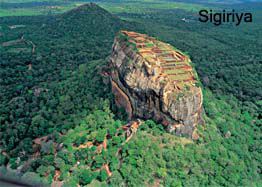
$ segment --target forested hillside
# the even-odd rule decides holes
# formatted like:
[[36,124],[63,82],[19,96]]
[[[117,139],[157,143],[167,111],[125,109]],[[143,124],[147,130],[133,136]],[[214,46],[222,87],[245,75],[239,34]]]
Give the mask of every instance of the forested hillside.
[[[132,13],[121,13],[114,15],[94,4],[88,4],[57,16],[37,16],[0,18],[0,91],[0,152],[1,174],[16,177],[27,182],[33,182],[49,184],[56,182],[65,186],[88,185],[101,186],[109,184],[113,186],[221,186],[259,186],[261,182],[261,90],[261,22],[261,12],[257,12],[254,24],[240,26],[236,32],[231,25],[224,25],[218,28],[211,25],[204,26],[197,22],[195,14],[179,10],[161,10],[157,8],[146,14]],[[199,128],[200,140],[194,141],[166,133],[162,126],[150,120],[143,122],[132,139],[126,142],[121,126],[127,123],[124,112],[116,109],[108,81],[104,75],[115,34],[121,29],[132,30],[152,35],[177,47],[188,52],[200,76],[204,91],[205,125]],[[106,138],[107,146],[101,147]],[[185,17],[189,22],[181,21]],[[128,21],[123,21],[117,15],[121,17]]]
[[[24,138],[26,142],[30,142],[26,138],[32,139],[56,130],[68,129],[75,125],[74,123],[86,114],[87,110],[92,109],[92,105],[96,107],[96,95],[100,96],[105,96],[105,92],[100,87],[99,82],[91,82],[87,88],[94,91],[87,93],[78,84],[77,88],[69,84],[67,89],[63,84],[59,89],[58,84],[67,79],[71,71],[75,70],[80,64],[87,63],[92,60],[103,59],[100,63],[100,70],[106,63],[106,56],[109,55],[114,35],[119,29],[127,25],[123,22],[97,6],[85,6],[71,12],[65,13],[60,16],[45,18],[45,22],[39,21],[40,17],[36,18],[30,17],[23,19],[4,19],[2,28],[5,32],[9,30],[8,25],[26,24],[26,28],[18,28],[14,31],[6,32],[1,42],[11,41],[22,37],[27,41],[32,41],[35,46],[35,52],[32,54],[32,45],[23,41],[19,43],[1,48],[1,81],[1,112],[2,132],[7,132],[7,129],[15,129],[17,130],[2,134],[3,145],[9,150],[16,148],[19,141],[22,146]],[[95,68],[90,70],[89,76],[95,72]],[[90,104],[81,104],[86,102],[82,99],[89,100]],[[102,78],[95,77],[97,80]],[[80,112],[78,109],[85,110]]]

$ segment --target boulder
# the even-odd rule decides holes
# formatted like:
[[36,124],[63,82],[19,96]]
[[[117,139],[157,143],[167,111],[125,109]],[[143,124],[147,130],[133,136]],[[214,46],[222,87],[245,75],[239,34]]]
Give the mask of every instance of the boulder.
[[143,34],[125,31],[121,31],[115,38],[109,63],[110,69],[110,79],[117,106],[123,107],[126,111],[130,120],[133,118],[152,119],[165,126],[169,132],[173,132],[178,135],[184,135],[192,137],[195,127],[202,122],[202,108],[203,96],[196,73],[189,57],[170,45]]

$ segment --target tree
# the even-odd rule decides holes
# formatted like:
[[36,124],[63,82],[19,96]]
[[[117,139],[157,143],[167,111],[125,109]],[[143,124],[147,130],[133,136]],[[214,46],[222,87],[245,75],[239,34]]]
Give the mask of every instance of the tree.
[[113,174],[109,181],[110,185],[112,185],[114,187],[124,186],[124,181],[121,175],[118,171],[114,171],[116,172],[113,172]]
[[46,131],[48,126],[48,124],[47,120],[40,115],[37,115],[32,118],[32,123],[30,127],[29,132],[31,135],[31,137],[38,137],[42,135],[47,132]]
[[105,160],[104,160],[102,155],[98,155],[94,158],[94,162],[92,166],[92,167],[97,168],[101,168],[102,166],[105,162]]
[[78,174],[80,184],[83,185],[85,185],[90,184],[95,177],[95,176],[94,172],[91,171],[87,169],[81,169],[79,172],[79,176]]
[[101,170],[97,178],[98,178],[98,180],[102,182],[106,180],[107,178],[107,173],[104,169],[102,170]]
[[79,185],[79,178],[78,180],[77,176],[68,176],[70,177],[66,178],[65,182],[63,183],[63,187],[75,187]]
[[6,165],[8,161],[7,157],[5,155],[1,154],[0,155],[0,165]]
[[100,142],[100,143],[104,141],[106,134],[106,130],[104,129],[99,129],[96,136],[96,141]]

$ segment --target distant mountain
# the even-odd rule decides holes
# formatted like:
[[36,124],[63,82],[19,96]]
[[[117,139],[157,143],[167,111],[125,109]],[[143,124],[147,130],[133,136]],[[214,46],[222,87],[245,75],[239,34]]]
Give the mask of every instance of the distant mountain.
[[[115,34],[122,28],[128,29],[133,27],[133,23],[126,22],[115,16],[111,14],[104,9],[93,3],[87,3],[69,11],[63,14],[57,15],[51,18],[43,27],[34,32],[38,32],[34,34],[38,39],[34,39],[36,42],[40,41],[38,47],[43,48],[49,47],[50,48],[55,48],[56,53],[61,53],[63,54],[67,51],[76,51],[70,55],[72,55],[78,58],[80,53],[90,60],[104,58],[109,55]],[[73,63],[85,63],[81,60],[77,60]],[[39,39],[43,35],[46,39]],[[49,50],[45,49],[44,52]],[[45,43],[43,46],[43,42]]]
[[[120,19],[114,16],[102,8],[97,5],[93,3],[82,5],[77,8],[65,13],[60,16],[58,16],[58,23],[59,27],[64,27],[61,29],[68,29],[71,31],[76,31],[81,34],[86,34],[97,35],[104,34],[108,35],[112,34],[114,35],[116,31],[120,28],[123,23]],[[78,29],[84,29],[83,32],[79,32],[80,30]]]
[[[70,46],[72,43],[77,42],[84,45],[86,49],[95,50],[97,45],[100,51],[104,51],[110,49],[112,44],[113,38],[115,33],[119,31],[121,27],[124,27],[125,23],[121,20],[97,5],[93,3],[91,3],[80,6],[77,8],[56,17],[56,18],[48,27],[51,31],[49,35],[52,39],[53,37],[61,39]],[[101,58],[101,54],[97,55],[97,57]],[[80,45],[76,45],[77,49],[79,46],[84,47]]]

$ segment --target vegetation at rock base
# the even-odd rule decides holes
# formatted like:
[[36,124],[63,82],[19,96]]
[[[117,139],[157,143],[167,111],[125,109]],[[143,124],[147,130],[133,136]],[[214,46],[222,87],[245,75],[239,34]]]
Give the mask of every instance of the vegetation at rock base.
[[[243,25],[236,31],[229,25],[218,27],[198,25],[195,14],[179,10],[163,10],[155,8],[145,14],[131,12],[118,14],[119,16],[133,20],[133,22],[124,21],[96,6],[84,6],[61,15],[53,16],[10,17],[1,18],[0,43],[18,39],[23,36],[26,41],[32,41],[37,47],[32,55],[32,46],[25,41],[8,47],[0,46],[0,146],[1,150],[0,159],[1,169],[0,173],[10,177],[16,177],[27,182],[51,184],[53,180],[63,181],[63,186],[90,185],[99,186],[117,186],[124,185],[128,186],[155,185],[160,184],[164,186],[259,186],[261,182],[261,97],[261,56],[259,52],[261,31],[261,25],[258,21],[261,17],[261,12],[257,10],[254,25],[247,30],[248,25]],[[133,30],[155,36],[189,53],[204,86],[204,102],[206,125],[199,128],[200,139],[194,142],[182,137],[177,137],[165,132],[162,126],[150,120],[144,122],[131,140],[125,143],[124,131],[119,128],[126,124],[125,119],[119,117],[114,105],[109,85],[102,75],[107,62],[106,58],[110,53],[114,36],[120,29]],[[10,25],[26,25],[26,27],[10,29]],[[107,147],[101,149],[101,144],[107,136]],[[180,20],[184,17],[190,19],[189,25]],[[113,174],[110,178],[107,172],[106,165]],[[92,142],[93,146],[80,148],[88,143]],[[45,137],[43,141],[39,140],[40,137]]]
[[[61,171],[59,179],[65,181],[65,186],[75,181],[83,185],[90,184],[94,179],[103,182],[107,176],[103,171],[98,170],[104,163],[108,163],[113,176],[107,181],[113,186],[117,186],[120,184],[125,184],[129,186],[136,186],[142,184],[152,185],[157,181],[166,186],[186,186],[190,185],[199,186],[221,185],[240,186],[245,186],[251,184],[255,186],[259,184],[260,180],[259,173],[254,173],[258,169],[261,162],[259,152],[259,133],[259,121],[253,121],[251,116],[247,113],[241,114],[237,100],[231,97],[215,98],[210,91],[206,91],[205,96],[206,100],[205,107],[209,112],[206,121],[206,126],[200,127],[200,138],[196,143],[185,138],[177,137],[165,132],[160,124],[156,124],[150,120],[141,125],[139,130],[132,140],[122,146],[123,139],[120,135],[113,137],[109,140],[107,149],[98,154],[97,149],[93,147],[80,149],[74,143],[83,136],[86,141],[92,141],[100,129],[108,129],[112,128],[116,129],[121,126],[121,122],[113,119],[113,115],[105,102],[104,109],[96,111],[90,114],[82,121],[80,125],[70,130],[60,138],[56,139],[54,135],[50,135],[50,140],[58,144],[63,143],[63,147],[57,151],[56,157],[52,152],[48,153],[41,151],[40,156],[30,164],[32,165],[24,170],[26,176],[32,171],[36,172],[36,176],[45,176],[43,180],[47,183],[51,182],[55,170]],[[121,147],[121,154],[116,157],[116,152]],[[223,114],[223,110],[227,110],[228,114]],[[231,135],[227,137],[229,131]]]

